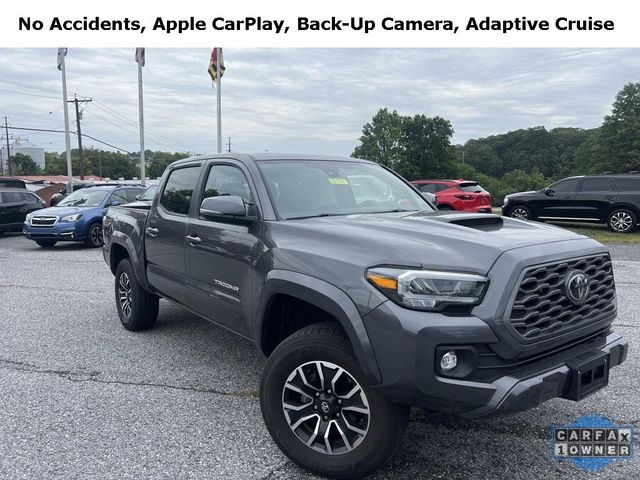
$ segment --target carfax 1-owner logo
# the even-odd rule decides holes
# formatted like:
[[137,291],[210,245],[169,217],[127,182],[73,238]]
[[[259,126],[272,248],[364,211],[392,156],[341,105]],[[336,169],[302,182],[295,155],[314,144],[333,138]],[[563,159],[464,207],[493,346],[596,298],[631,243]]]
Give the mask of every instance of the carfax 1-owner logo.
[[599,415],[583,416],[569,425],[552,426],[552,455],[555,461],[569,460],[581,469],[594,471],[603,469],[615,460],[630,460],[634,454],[634,431],[631,425],[617,425],[607,418]]

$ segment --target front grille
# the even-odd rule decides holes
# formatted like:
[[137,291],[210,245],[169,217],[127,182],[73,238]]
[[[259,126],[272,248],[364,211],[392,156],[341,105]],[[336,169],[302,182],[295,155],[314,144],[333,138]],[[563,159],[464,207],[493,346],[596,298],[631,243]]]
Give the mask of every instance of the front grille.
[[[520,336],[527,341],[535,340],[585,326],[611,314],[616,311],[615,298],[615,288],[611,260],[608,254],[592,256],[530,267],[524,271],[509,317],[511,325]],[[565,286],[569,273],[574,271],[584,272],[588,276],[590,291],[588,297],[583,303],[575,304],[567,295]]]
[[37,227],[40,226],[51,226],[55,224],[57,222],[58,218],[57,216],[32,216],[31,219],[31,226]]

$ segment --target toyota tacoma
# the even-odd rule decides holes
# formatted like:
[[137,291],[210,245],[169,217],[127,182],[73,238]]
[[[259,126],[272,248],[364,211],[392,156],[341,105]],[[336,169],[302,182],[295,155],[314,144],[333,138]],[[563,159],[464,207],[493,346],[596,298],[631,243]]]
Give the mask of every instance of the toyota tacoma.
[[357,159],[266,154],[253,155],[222,154],[175,161],[166,169],[153,202],[108,208],[104,221],[104,257],[114,275],[116,308],[123,327],[133,331],[151,328],[156,321],[161,297],[252,340],[267,357],[261,380],[260,401],[264,421],[277,446],[298,465],[332,478],[359,478],[383,467],[398,446],[408,422],[410,406],[473,418],[525,410],[557,397],[577,401],[608,385],[610,369],[625,361],[628,344],[610,328],[618,310],[611,259],[606,248],[592,239],[552,226],[492,215],[440,212],[407,181],[379,164]]

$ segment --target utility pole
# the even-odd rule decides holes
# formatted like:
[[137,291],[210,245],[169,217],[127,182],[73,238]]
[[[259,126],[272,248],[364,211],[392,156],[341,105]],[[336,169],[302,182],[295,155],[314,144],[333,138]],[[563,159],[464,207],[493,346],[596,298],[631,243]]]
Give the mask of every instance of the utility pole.
[[67,101],[70,103],[74,103],[75,105],[76,118],[77,128],[78,146],[79,152],[79,167],[80,179],[84,181],[84,159],[82,143],[81,124],[80,125],[81,114],[79,110],[79,103],[88,103],[92,101],[91,99],[79,100],[77,98],[74,94],[74,101]]
[[230,154],[231,150],[231,137],[228,137],[228,151]]
[[[10,153],[10,145],[9,141],[8,124],[8,120],[6,116],[5,117],[5,130],[7,149],[7,161],[8,175],[11,176],[11,172]],[[4,173],[4,168],[2,168],[2,172]]]

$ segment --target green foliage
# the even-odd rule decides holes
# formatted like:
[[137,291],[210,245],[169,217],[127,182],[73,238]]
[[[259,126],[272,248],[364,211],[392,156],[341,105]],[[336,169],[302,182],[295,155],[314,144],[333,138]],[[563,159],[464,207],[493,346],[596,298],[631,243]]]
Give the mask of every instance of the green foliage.
[[167,166],[173,162],[180,159],[187,158],[190,154],[178,152],[173,153],[157,151],[156,152],[146,151],[145,154],[146,158],[150,161],[147,169],[147,173],[150,178],[156,178],[161,177]]
[[40,170],[36,162],[28,155],[17,153],[12,155],[10,159],[12,173],[16,175],[37,175],[40,171]]
[[589,135],[590,131],[576,128],[558,128],[548,131],[543,127],[534,127],[476,140],[469,140],[462,148],[465,154],[465,162],[473,166],[482,173],[496,177],[500,177],[507,172],[518,169],[525,171],[531,171],[536,166],[545,176],[565,176],[574,170],[576,151]]
[[360,139],[361,144],[357,146],[352,155],[354,157],[374,161],[393,169],[397,168],[401,158],[400,153],[401,151],[400,142],[402,134],[402,128],[403,120],[407,117],[401,117],[396,111],[390,112],[385,108],[379,110],[373,118],[371,123],[365,124]]
[[640,83],[630,83],[625,85],[617,95],[610,115],[606,116],[601,131],[599,138],[601,146],[609,155],[609,163],[605,167],[602,156],[599,159],[598,168],[619,171],[640,170]]
[[588,130],[577,128],[556,128],[549,131],[540,126],[467,141],[464,145],[450,146],[453,131],[450,122],[439,117],[428,118],[423,115],[402,116],[385,108],[378,111],[371,121],[363,127],[363,134],[352,156],[376,161],[392,168],[410,180],[422,178],[461,178],[477,181],[492,194],[493,205],[500,205],[505,195],[514,192],[540,189],[565,176],[609,172],[640,171],[640,83],[628,83],[617,95],[610,114],[605,117],[603,125],[599,128]]
[[[139,154],[128,154],[97,149],[84,149],[84,174],[115,179],[121,178],[129,179],[140,177],[139,162]],[[148,165],[145,173],[148,178],[155,178],[160,177],[167,165],[176,160],[188,157],[187,153],[155,152],[146,149],[145,155]],[[66,153],[45,152],[45,174],[52,175],[67,175]],[[72,162],[73,175],[78,175],[80,168],[78,150],[73,148],[71,152]]]
[[453,129],[449,121],[439,117],[426,117],[425,115],[401,116],[395,111],[390,113],[387,108],[379,110],[373,118],[371,123],[367,123],[363,128],[363,134],[360,138],[360,144],[355,149],[351,156],[378,162],[393,169],[408,179],[450,175],[454,170],[454,153],[451,143]]

